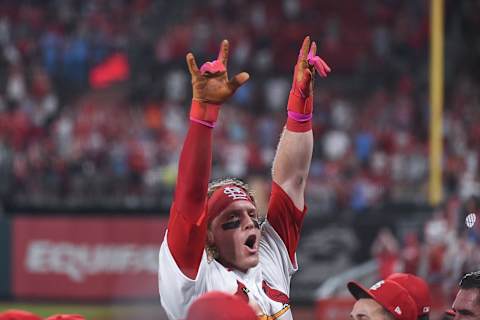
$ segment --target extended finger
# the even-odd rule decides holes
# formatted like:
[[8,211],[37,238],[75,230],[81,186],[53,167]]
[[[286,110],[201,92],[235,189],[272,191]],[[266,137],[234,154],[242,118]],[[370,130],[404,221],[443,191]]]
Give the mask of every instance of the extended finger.
[[331,69],[328,65],[323,59],[319,58],[319,60],[326,70],[326,71],[330,72],[331,70]]
[[310,45],[310,37],[308,36],[306,36],[303,41],[302,46],[299,53],[297,63],[301,61],[303,61],[307,59],[309,49]]
[[321,68],[322,70],[322,74],[320,74],[324,77],[327,77],[327,75],[331,70],[329,66],[328,66],[324,60],[319,57],[317,57],[316,62],[316,68]]
[[309,58],[308,60],[309,64],[314,66],[315,70],[323,77],[326,77],[328,72],[332,71],[331,70],[329,66],[319,57],[317,56],[312,57],[314,58]]
[[245,72],[241,72],[233,77],[230,81],[229,79],[228,85],[232,91],[234,91],[244,84],[249,78],[249,74]]
[[199,74],[199,70],[197,65],[193,54],[192,53],[188,53],[186,56],[186,59],[189,70],[192,76],[196,76]]
[[314,64],[315,68],[322,78],[323,77],[327,77],[327,71],[325,67],[319,60],[320,59],[315,59],[315,60]]
[[221,42],[220,49],[217,60],[221,61],[225,68],[227,67],[228,58],[229,50],[229,43],[226,39]]
[[308,58],[313,58],[316,54],[317,48],[316,43],[314,40],[311,45],[310,50],[308,54]]

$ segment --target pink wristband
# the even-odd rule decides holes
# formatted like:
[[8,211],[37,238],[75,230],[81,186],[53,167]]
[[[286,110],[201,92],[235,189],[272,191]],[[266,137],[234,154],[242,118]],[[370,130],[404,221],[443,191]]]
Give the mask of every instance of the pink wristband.
[[197,119],[196,119],[192,117],[190,117],[190,120],[197,123],[201,124],[210,128],[214,128],[215,126],[215,122],[210,122]]
[[304,114],[292,111],[288,111],[288,117],[296,121],[300,122],[304,122],[308,121],[312,119],[312,113],[306,114]]

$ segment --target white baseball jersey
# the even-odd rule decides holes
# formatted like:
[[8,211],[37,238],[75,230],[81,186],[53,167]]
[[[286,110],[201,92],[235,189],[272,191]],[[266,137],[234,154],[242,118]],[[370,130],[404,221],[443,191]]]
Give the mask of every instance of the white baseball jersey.
[[262,234],[259,252],[260,256],[259,263],[256,267],[252,268],[246,273],[234,270],[229,270],[215,260],[209,263],[205,251],[202,257],[196,280],[186,277],[178,267],[168,247],[166,235],[160,249],[159,260],[159,288],[162,305],[170,319],[181,319],[185,318],[189,307],[197,297],[208,291],[221,291],[234,294],[240,289],[247,294],[250,302],[254,301],[261,309],[264,315],[259,317],[259,319],[271,320],[276,319],[286,320],[293,319],[288,302],[282,302],[274,301],[275,295],[279,295],[278,291],[289,297],[291,275],[297,270],[292,264],[286,248],[282,240],[270,224],[266,222],[262,228]]
[[[206,253],[204,249],[205,244],[200,242],[204,237],[206,230],[192,224],[191,220],[184,218],[188,213],[179,214],[174,203],[170,213],[169,227],[160,248],[158,277],[161,303],[170,319],[182,319],[186,317],[188,308],[196,298],[208,291],[221,291],[238,295],[248,301],[257,312],[260,320],[288,320],[292,319],[289,301],[290,289],[290,279],[297,269],[296,258],[295,254],[304,217],[307,209],[301,211],[297,209],[290,198],[280,186],[273,182],[266,221],[262,227],[259,250],[259,263],[256,267],[249,269],[247,273],[228,269],[215,260],[208,262]],[[188,277],[179,266],[180,261],[190,268],[198,266],[197,272]],[[192,258],[197,251],[200,262],[199,265],[192,265]],[[190,239],[190,243],[186,246],[186,238]],[[179,260],[174,260],[173,252]],[[176,242],[169,244],[170,239]]]

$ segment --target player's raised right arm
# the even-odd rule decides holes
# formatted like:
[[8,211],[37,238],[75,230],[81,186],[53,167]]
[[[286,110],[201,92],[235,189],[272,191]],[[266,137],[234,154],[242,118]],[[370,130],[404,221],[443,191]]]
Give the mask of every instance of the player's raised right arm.
[[184,274],[193,279],[196,275],[204,247],[206,234],[205,209],[207,198],[208,181],[210,176],[212,157],[212,132],[219,113],[220,105],[233,95],[237,88],[247,81],[250,76],[246,73],[241,73],[229,80],[226,69],[229,46],[228,41],[223,40],[217,60],[203,64],[199,70],[192,53],[186,54],[187,63],[192,79],[193,96],[190,112],[190,126],[180,155],[178,175],[174,200],[170,212],[167,239],[169,248],[177,264]]

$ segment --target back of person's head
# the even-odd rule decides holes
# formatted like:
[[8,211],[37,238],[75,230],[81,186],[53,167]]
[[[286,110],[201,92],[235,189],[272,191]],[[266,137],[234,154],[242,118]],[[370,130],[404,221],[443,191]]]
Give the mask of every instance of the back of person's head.
[[23,310],[14,309],[10,309],[0,313],[0,320],[41,320],[43,319],[39,316],[30,312]]
[[253,310],[246,301],[237,296],[217,291],[212,291],[200,296],[190,307],[187,314],[186,320],[256,320],[257,318]]
[[471,272],[464,275],[461,280],[459,285],[461,289],[480,289],[480,270],[476,270],[478,271]]
[[418,320],[429,320],[429,315],[432,303],[431,298],[430,291],[428,285],[425,280],[415,275],[407,273],[395,273],[386,278],[397,283],[407,290],[410,295],[415,302],[417,307]]

